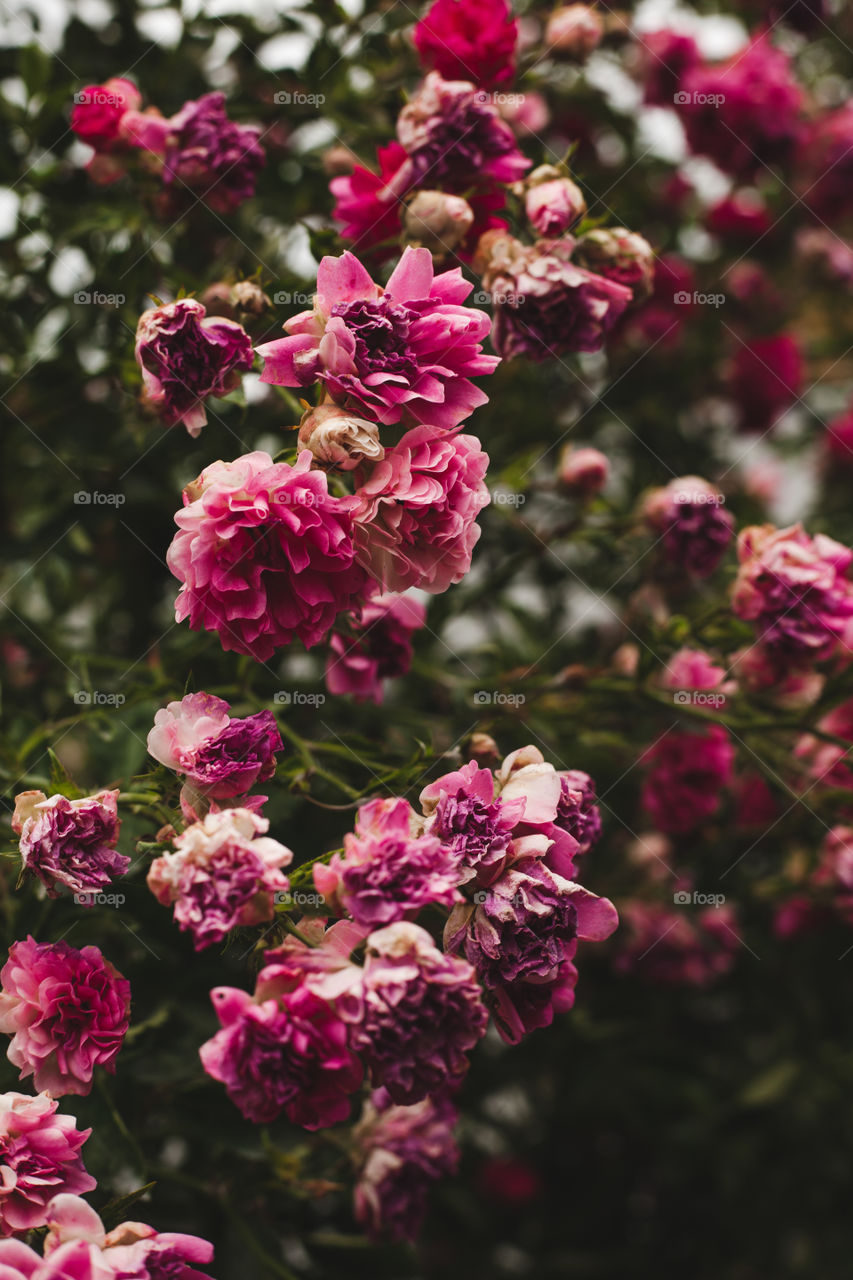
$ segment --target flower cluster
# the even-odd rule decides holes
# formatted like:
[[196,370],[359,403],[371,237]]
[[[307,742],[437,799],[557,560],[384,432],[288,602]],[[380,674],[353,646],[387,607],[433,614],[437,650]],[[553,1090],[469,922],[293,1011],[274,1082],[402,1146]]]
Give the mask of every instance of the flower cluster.
[[90,85],[77,92],[70,120],[72,130],[95,150],[87,168],[96,182],[109,183],[124,175],[135,151],[142,154],[144,167],[158,174],[162,183],[161,209],[170,214],[201,200],[218,213],[231,213],[254,194],[256,178],[266,159],[257,127],[236,124],[226,115],[224,94],[215,92],[187,102],[172,118],[165,118],[154,106],[140,112],[142,98],[136,86],[124,79],[114,78],[101,85]]

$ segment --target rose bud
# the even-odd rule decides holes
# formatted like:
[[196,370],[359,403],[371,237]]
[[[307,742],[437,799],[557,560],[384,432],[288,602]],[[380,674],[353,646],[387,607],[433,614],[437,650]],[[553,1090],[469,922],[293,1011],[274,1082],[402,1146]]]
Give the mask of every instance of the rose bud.
[[305,413],[299,428],[299,446],[310,450],[319,462],[346,471],[353,470],[363,462],[379,462],[384,456],[384,449],[380,443],[378,425],[357,417],[336,405],[322,405]]
[[651,294],[654,277],[654,253],[648,242],[641,236],[621,227],[595,229],[582,236],[576,246],[574,257],[582,265],[588,269],[626,286],[632,290],[634,303],[644,300]]
[[465,746],[465,753],[468,759],[472,759],[484,765],[498,762],[501,757],[500,749],[492,736],[481,732],[475,732],[470,737]]
[[583,4],[573,4],[558,9],[548,21],[545,34],[545,42],[550,51],[556,54],[583,61],[596,49],[602,38],[604,31],[602,19],[596,11]]
[[525,206],[526,215],[532,226],[541,236],[558,236],[567,231],[585,215],[587,207],[582,191],[573,181],[553,166],[542,165],[532,173],[526,185]]
[[237,310],[245,314],[257,317],[263,315],[272,305],[269,297],[254,281],[244,280],[235,284],[231,291],[231,299]]
[[357,158],[350,149],[342,145],[337,145],[329,148],[323,153],[322,162],[326,174],[332,177],[347,175],[352,173],[358,162]]
[[559,485],[574,495],[588,498],[597,495],[603,488],[607,481],[609,473],[609,462],[605,455],[595,448],[589,447],[574,449],[568,444],[561,454],[558,475]]
[[436,258],[443,257],[454,250],[465,238],[474,220],[474,213],[465,198],[439,191],[422,190],[417,193],[406,207],[403,220],[403,242],[408,245],[427,247]]

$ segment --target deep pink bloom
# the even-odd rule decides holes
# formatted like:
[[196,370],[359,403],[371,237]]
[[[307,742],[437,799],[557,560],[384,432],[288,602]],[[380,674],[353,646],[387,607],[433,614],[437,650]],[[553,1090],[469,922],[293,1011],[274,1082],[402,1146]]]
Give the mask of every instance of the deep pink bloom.
[[23,1079],[32,1075],[35,1088],[59,1096],[71,1093],[84,1095],[90,1093],[96,1065],[112,1073],[129,1023],[130,985],[105,959],[97,946],[87,946],[78,950],[63,942],[39,944],[30,937],[12,944],[7,961],[0,972],[0,1032],[13,1036],[7,1055]]
[[753,623],[760,643],[766,650],[777,651],[794,661],[807,658],[813,661],[831,657],[844,643],[842,638],[853,614],[853,585],[847,575],[853,558],[851,550],[820,533],[811,538],[799,524],[779,530],[772,525],[754,526],[743,529],[738,540],[739,571],[733,587],[732,607],[736,615]]
[[265,153],[259,141],[259,128],[239,125],[227,118],[224,93],[215,92],[187,102],[172,119],[163,162],[163,183],[178,193],[195,193],[216,212],[229,213],[254,195],[257,172],[265,163]]
[[847,101],[842,106],[819,117],[808,125],[803,136],[799,157],[800,186],[803,190],[802,199],[815,215],[832,226],[849,215],[853,207],[853,103]]
[[731,655],[730,662],[738,687],[760,695],[782,708],[799,709],[810,707],[819,697],[825,682],[825,677],[814,669],[810,652],[806,651],[797,656],[784,647],[773,644],[764,644],[760,640]]
[[425,906],[434,903],[449,907],[460,899],[458,861],[453,851],[447,848],[432,834],[413,835],[415,816],[405,799],[392,798],[369,801],[359,809],[354,832],[344,836],[344,854],[334,854],[327,866],[319,862],[314,868],[315,885],[328,901],[347,911],[357,923],[371,928],[414,917]]
[[45,1269],[38,1272],[38,1280],[115,1280],[209,1280],[208,1276],[196,1269],[195,1263],[208,1263],[213,1258],[213,1246],[202,1238],[181,1233],[161,1233],[145,1223],[124,1221],[107,1233],[100,1218],[86,1202],[72,1194],[59,1194],[49,1203],[47,1220],[49,1229],[45,1242]]
[[771,337],[750,339],[747,343],[740,342],[734,355],[728,381],[728,392],[737,404],[740,430],[764,433],[773,427],[776,421],[800,396],[803,386],[803,362],[798,342],[791,334],[782,334]]
[[136,335],[135,356],[142,373],[144,401],[154,408],[167,426],[183,424],[191,436],[198,436],[207,419],[204,402],[208,396],[224,396],[239,386],[241,373],[249,371],[253,363],[252,341],[241,325],[232,320],[206,315],[206,308],[195,299],[186,298],[143,312],[139,320]]
[[771,216],[766,203],[759,193],[749,189],[735,191],[713,205],[708,211],[706,218],[706,225],[709,231],[725,239],[744,239],[751,242],[758,241],[772,226]]
[[383,702],[383,679],[405,675],[411,667],[413,633],[425,625],[426,609],[420,601],[408,596],[389,593],[375,596],[367,602],[351,622],[351,634],[336,632],[330,637],[330,650],[325,669],[326,688],[336,695],[351,694],[359,701]]
[[686,73],[698,65],[701,59],[700,50],[695,40],[689,35],[668,29],[638,33],[639,59],[639,73],[644,85],[644,96],[647,104],[672,108],[677,101],[676,95]]
[[690,147],[696,153],[708,156],[726,172],[745,177],[760,173],[769,165],[786,162],[801,134],[800,113],[803,95],[794,77],[789,57],[771,44],[766,35],[760,35],[725,63],[697,66],[687,71],[681,80],[677,103]]
[[488,398],[469,381],[470,377],[493,372],[499,360],[482,352],[482,343],[490,327],[485,313],[461,306],[473,286],[462,278],[459,267],[434,276],[432,256],[427,248],[406,248],[385,289],[375,284],[361,263],[350,253],[320,261],[314,309],[292,318],[284,326],[289,336],[257,348],[265,362],[262,381],[276,385],[309,386],[319,380],[335,402],[386,424],[402,421],[427,422],[433,427],[453,428]]
[[472,965],[466,961],[440,952],[424,928],[401,921],[369,935],[361,988],[362,1005],[351,1026],[351,1042],[368,1067],[373,1085],[384,1086],[395,1103],[411,1105],[457,1082],[468,1068],[467,1054],[485,1033],[488,1017]]
[[600,814],[594,803],[594,786],[588,775],[576,770],[557,771],[536,746],[530,745],[510,752],[495,775],[502,804],[523,803],[523,810],[514,829],[514,836],[519,842],[512,853],[514,857],[529,855],[543,857],[549,868],[568,881],[576,879],[575,857],[587,851],[600,832]]
[[455,1172],[459,1153],[453,1134],[459,1113],[445,1094],[434,1095],[410,1106],[394,1106],[386,1089],[379,1089],[365,1103],[361,1119],[353,1132],[358,1158],[358,1175],[354,1193],[356,1218],[374,1241],[386,1236],[393,1240],[414,1241],[419,1234],[425,1214],[427,1193],[433,1181]]
[[435,594],[460,581],[470,569],[473,549],[481,534],[476,518],[490,500],[484,479],[489,460],[476,437],[421,426],[408,431],[374,468],[356,493],[356,541],[360,561],[385,590],[402,591],[414,586]]
[[322,1128],[348,1118],[351,1094],[360,1086],[363,1067],[348,1047],[348,1029],[329,1002],[284,966],[271,964],[259,974],[254,998],[242,990],[218,987],[211,994],[223,1029],[201,1047],[200,1053],[205,1072],[225,1084],[229,1095],[246,1118],[256,1123],[269,1123],[283,1111],[291,1122],[309,1129]]
[[427,70],[436,70],[448,80],[468,80],[488,88],[504,84],[513,78],[515,71],[515,50],[518,37],[518,22],[506,0],[434,0],[414,31],[414,41],[422,66]]
[[[92,1129],[77,1130],[75,1117],[57,1114],[58,1103],[44,1092],[33,1097],[13,1092],[0,1094],[0,1234],[5,1236],[43,1226],[47,1220],[47,1204],[59,1192],[77,1193],[92,1190],[97,1184],[84,1168],[80,1152]],[[0,1276],[8,1280],[3,1269],[3,1258],[0,1252]]]
[[117,876],[125,875],[132,859],[116,850],[121,823],[117,813],[118,790],[104,791],[72,801],[61,795],[46,797],[42,791],[28,791],[17,795],[12,827],[20,837],[20,849],[23,865],[45,885],[49,896],[56,897],[61,886],[68,888],[76,895],[101,892]]
[[514,830],[525,812],[525,800],[522,796],[504,801],[495,795],[495,780],[491,772],[472,760],[457,771],[446,774],[426,786],[419,796],[427,821],[427,830],[438,838],[455,856],[459,861],[458,880],[463,884],[473,880],[479,885],[487,885],[500,875],[508,859]]
[[377,150],[377,172],[356,164],[350,173],[338,175],[330,181],[330,190],[336,200],[333,217],[342,225],[341,233],[344,239],[352,241],[361,253],[387,242],[396,242],[400,234],[402,198],[412,186],[412,174],[406,164],[406,152],[395,140]]
[[630,288],[580,267],[571,259],[575,243],[569,236],[556,240],[540,240],[529,247],[499,232],[487,233],[481,246],[484,260],[483,284],[492,294],[494,312],[492,343],[505,359],[521,356],[537,363],[575,352],[599,351],[612,327],[633,298]]
[[659,537],[664,557],[676,569],[704,577],[711,575],[719,565],[734,535],[734,520],[724,507],[724,498],[715,487],[701,477],[687,476],[673,479],[665,487],[651,491],[643,503],[643,515],[649,526]]
[[417,92],[402,109],[397,121],[397,137],[407,154],[407,165],[415,185],[461,192],[473,185],[491,182],[509,185],[521,179],[532,163],[518,150],[512,129],[502,118],[497,108],[482,91],[466,80],[446,80],[437,71],[428,74]]
[[74,94],[75,103],[71,115],[71,128],[82,140],[100,152],[111,151],[119,140],[119,131],[122,118],[128,110],[136,110],[142,102],[140,93],[133,83],[119,76],[108,80],[102,85],[89,85]]
[[660,682],[667,689],[678,691],[708,691],[720,688],[726,677],[726,669],[716,664],[708,653],[702,650],[683,648],[667,660]]
[[244,796],[255,784],[271,778],[275,771],[275,754],[284,748],[274,715],[269,711],[258,712],[244,718],[229,717],[229,704],[220,698],[201,692],[170,703],[156,712],[154,723],[147,740],[148,753],[168,768],[184,776],[196,790],[216,799]]
[[[808,734],[800,738],[795,748],[794,756],[805,763],[809,776],[822,785],[845,790],[853,790],[853,773],[850,766],[850,747]],[[853,746],[853,699],[848,699],[832,709],[818,720],[816,727],[824,733],[843,740]]]
[[174,516],[179,531],[166,554],[170,570],[183,584],[175,606],[178,621],[189,618],[191,628],[218,632],[223,648],[266,661],[280,648],[299,638],[308,648],[325,638],[338,613],[359,607],[368,578],[355,559],[352,510],[355,499],[331,496],[325,472],[312,469],[313,455],[305,449],[294,466],[273,462],[268,454],[256,451],[229,463],[212,463],[184,493],[185,508]]
[[196,950],[222,941],[234,927],[254,925],[273,919],[275,894],[289,889],[289,882],[281,870],[293,860],[291,851],[265,834],[269,827],[269,821],[243,807],[210,813],[174,838],[175,852],[165,854],[152,861],[147,878],[148,887],[163,905],[174,905],[174,917],[181,929],[192,931]]
[[722,790],[731,780],[734,757],[734,751],[725,728],[713,724],[703,733],[691,733],[674,730],[666,734],[645,753],[643,761],[648,770],[642,789],[641,805],[661,831],[671,834],[683,834],[693,831],[718,810]]
[[726,905],[701,909],[682,906],[673,908],[639,901],[622,906],[621,913],[625,928],[625,935],[615,961],[616,972],[635,974],[657,983],[680,985],[704,986],[728,973],[734,965],[735,955],[741,944],[736,932],[737,919],[732,909]]
[[853,465],[853,405],[847,411],[835,418],[827,425],[825,439],[827,449],[833,459],[848,467]]

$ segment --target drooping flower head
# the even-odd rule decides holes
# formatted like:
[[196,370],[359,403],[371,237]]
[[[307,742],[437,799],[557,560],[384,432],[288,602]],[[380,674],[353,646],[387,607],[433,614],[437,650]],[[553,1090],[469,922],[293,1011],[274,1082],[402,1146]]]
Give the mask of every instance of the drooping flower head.
[[449,907],[459,900],[457,858],[434,836],[413,834],[414,814],[404,799],[377,799],[364,804],[359,811],[354,832],[344,836],[344,854],[334,854],[328,865],[318,863],[313,870],[316,888],[330,902],[346,910],[358,924],[372,928],[415,916],[425,906],[434,903]]
[[463,279],[459,267],[435,276],[429,249],[407,247],[384,290],[376,284],[352,253],[322,259],[318,272],[314,309],[285,322],[287,336],[257,348],[265,363],[262,382],[302,388],[320,380],[332,401],[380,423],[429,422],[433,427],[452,428],[488,399],[468,378],[493,372],[498,358],[483,354],[481,345],[489,329],[486,313],[461,306],[473,286]]
[[233,927],[259,924],[273,918],[275,894],[289,889],[289,882],[281,870],[293,860],[291,851],[265,834],[269,827],[268,820],[247,809],[237,808],[210,813],[174,838],[175,851],[156,858],[149,869],[147,880],[150,889],[163,905],[174,905],[174,916],[181,929],[191,931],[197,951],[222,940]]
[[489,460],[476,437],[419,426],[406,433],[374,468],[356,493],[356,539],[359,559],[385,590],[400,592],[414,586],[435,594],[460,581],[469,570],[474,547],[481,533],[476,518],[490,499],[484,479]]
[[257,173],[265,163],[265,153],[259,141],[258,127],[240,125],[227,118],[224,93],[215,92],[187,102],[172,119],[163,162],[163,182],[179,196],[186,192],[196,195],[217,212],[230,213],[254,195]]
[[383,1237],[413,1242],[419,1234],[425,1214],[427,1192],[434,1181],[455,1172],[459,1152],[452,1133],[459,1114],[446,1094],[433,1095],[411,1106],[395,1106],[385,1088],[375,1091],[365,1103],[361,1119],[353,1131],[358,1163],[358,1175],[354,1194],[356,1218],[374,1241]]
[[112,790],[73,800],[60,795],[48,797],[41,791],[27,791],[17,795],[12,824],[13,829],[20,837],[20,849],[23,865],[45,885],[49,896],[56,897],[61,886],[78,895],[101,892],[117,876],[123,875],[129,867],[131,858],[116,851],[121,822],[117,814],[118,790]]
[[512,80],[515,70],[515,49],[518,37],[518,22],[506,0],[435,0],[415,28],[413,40],[422,65],[427,70],[436,70],[448,80],[469,80],[488,89]]
[[157,711],[147,741],[148,753],[168,768],[184,776],[198,791],[217,800],[245,795],[255,784],[272,777],[275,771],[275,754],[284,747],[272,712],[262,711],[243,718],[229,717],[229,703],[219,698],[202,692],[188,695]]
[[77,950],[65,942],[37,944],[31,937],[12,944],[7,962],[0,971],[0,1032],[13,1036],[7,1052],[10,1062],[20,1070],[20,1079],[32,1076],[35,1087],[58,1097],[69,1093],[86,1095],[91,1091],[94,1071],[98,1065],[113,1073],[129,1022],[130,984],[105,959],[96,945]]
[[492,294],[494,313],[491,341],[505,360],[520,356],[537,363],[571,353],[597,351],[634,295],[628,287],[584,268],[571,259],[575,243],[571,237],[542,240],[528,246],[501,232],[488,232],[477,249],[483,264],[483,284]]
[[737,615],[753,623],[759,641],[765,649],[783,654],[793,660],[808,658],[813,661],[828,658],[842,646],[842,639],[853,612],[853,585],[847,575],[853,556],[853,552],[822,533],[811,537],[798,524],[782,529],[769,525],[748,527],[742,531],[738,541],[739,571],[732,591],[732,608]]
[[485,1032],[488,1017],[472,966],[466,961],[440,952],[427,931],[412,923],[399,922],[369,935],[361,989],[362,1005],[351,1026],[351,1042],[369,1067],[372,1083],[384,1086],[395,1103],[411,1105],[457,1082],[468,1068],[467,1054]]
[[734,520],[724,507],[724,498],[715,487],[701,477],[687,476],[674,479],[665,486],[650,493],[643,503],[643,516],[652,530],[660,536],[663,553],[674,568],[703,577],[713,574],[733,537]]
[[375,596],[366,603],[351,624],[352,635],[334,632],[330,639],[330,651],[325,670],[326,687],[332,695],[351,694],[358,700],[368,700],[380,704],[383,697],[383,679],[405,675],[411,666],[413,633],[425,625],[426,611],[422,603],[410,596],[386,593]]
[[[58,1103],[45,1092],[34,1097],[13,1092],[0,1094],[0,1235],[6,1236],[40,1227],[46,1224],[48,1202],[59,1192],[77,1193],[92,1190],[97,1182],[85,1170],[80,1152],[92,1129],[78,1130],[74,1116],[58,1115]],[[0,1275],[4,1275],[3,1258],[0,1253]]]
[[198,436],[207,419],[204,401],[208,396],[224,396],[240,385],[240,374],[251,369],[254,357],[250,338],[242,326],[232,320],[206,315],[206,308],[195,299],[185,298],[143,312],[138,322],[135,351],[136,360],[142,372],[144,400],[156,410],[167,427],[183,423],[191,436]]
[[231,463],[217,462],[206,468],[184,495],[185,507],[174,517],[179,528],[167,555],[168,567],[183,584],[175,606],[178,621],[189,618],[191,628],[218,632],[223,648],[267,661],[277,650],[298,638],[309,648],[326,637],[338,613],[358,607],[365,592],[366,574],[356,562],[351,498],[338,498],[329,493],[326,473],[312,469],[312,455],[305,449],[294,466],[273,462],[269,454],[256,451]]

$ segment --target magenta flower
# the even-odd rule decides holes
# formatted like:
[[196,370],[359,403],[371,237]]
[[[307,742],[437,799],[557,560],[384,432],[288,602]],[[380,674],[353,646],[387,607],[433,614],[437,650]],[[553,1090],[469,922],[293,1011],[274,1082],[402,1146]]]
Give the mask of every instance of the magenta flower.
[[[84,1169],[80,1150],[90,1135],[91,1129],[77,1130],[75,1117],[57,1114],[58,1103],[44,1092],[34,1097],[12,1092],[0,1095],[0,1234],[6,1236],[40,1227],[46,1224],[48,1202],[59,1192],[77,1193],[91,1190],[98,1184]],[[3,1260],[0,1252],[0,1275]]]
[[58,1096],[71,1093],[84,1095],[90,1093],[96,1065],[112,1073],[129,1023],[130,984],[105,960],[96,945],[77,950],[64,942],[39,944],[30,937],[12,944],[7,962],[0,971],[0,1031],[13,1037],[6,1056],[20,1071],[20,1080],[32,1076],[36,1089]]
[[121,77],[115,77],[108,80],[102,85],[89,85],[74,94],[75,102],[71,115],[71,129],[85,142],[100,152],[110,151],[119,143],[121,121],[127,111],[137,109],[142,101],[140,93],[133,83]]
[[446,79],[468,80],[489,88],[511,81],[515,72],[515,50],[518,37],[518,22],[506,0],[434,0],[425,15],[415,27],[413,39],[422,65],[426,70],[436,70]]
[[344,854],[333,854],[328,866],[318,862],[314,868],[314,883],[329,903],[348,912],[357,924],[372,928],[415,916],[422,908],[432,903],[449,906],[461,899],[457,887],[459,877],[456,857],[435,836],[414,834],[416,818],[405,799],[372,800],[359,809],[354,832],[344,836]]
[[851,550],[820,533],[811,538],[799,524],[780,530],[771,525],[752,526],[742,530],[738,542],[739,571],[732,590],[732,607],[736,615],[753,623],[762,648],[796,663],[798,659],[822,660],[847,647],[844,637],[853,613],[853,585],[847,575],[853,558]]
[[766,35],[761,35],[723,64],[694,66],[683,74],[676,99],[691,151],[708,156],[726,172],[749,178],[771,165],[787,160],[801,133],[800,114],[804,94],[794,78],[789,56],[772,45]]
[[374,1084],[384,1086],[395,1103],[411,1105],[459,1080],[468,1068],[467,1054],[485,1032],[488,1017],[472,965],[466,961],[440,952],[426,931],[413,923],[399,922],[369,935],[361,989],[362,1005],[351,1026],[351,1045],[364,1059]]
[[228,702],[203,692],[187,695],[180,701],[174,701],[157,711],[147,742],[149,754],[168,768],[184,776],[195,789],[215,799],[231,798],[245,795],[255,784],[271,778],[275,771],[275,753],[284,748],[274,715],[269,711],[262,711],[244,718],[230,718]]
[[[849,215],[853,206],[851,187],[853,175],[853,104],[847,100],[842,106],[818,116],[806,126],[798,159],[802,176],[801,186],[805,188],[801,200],[823,221],[832,226]],[[844,241],[827,230],[827,236],[835,254],[843,251]]]
[[366,603],[351,624],[352,635],[334,632],[330,639],[330,650],[325,669],[326,688],[334,695],[351,694],[359,701],[372,701],[378,705],[383,701],[383,679],[405,675],[411,667],[413,633],[425,625],[426,611],[422,603],[410,597],[389,593],[375,596]]
[[725,509],[723,495],[705,480],[694,475],[673,479],[665,487],[653,490],[643,503],[643,516],[652,530],[659,535],[664,556],[675,569],[705,578],[716,570],[733,536],[735,521]]
[[304,980],[300,971],[273,963],[259,974],[254,998],[238,989],[218,988],[211,993],[223,1029],[201,1047],[200,1053],[205,1072],[225,1084],[229,1096],[246,1118],[256,1123],[269,1123],[283,1111],[291,1122],[313,1130],[347,1119],[350,1108],[349,1098],[362,1081],[362,1066],[348,1046],[348,1029],[330,1003]]
[[50,897],[58,897],[59,887],[66,887],[77,896],[100,892],[117,876],[125,875],[132,859],[116,851],[121,822],[117,813],[118,790],[112,790],[73,800],[57,794],[49,798],[41,791],[28,791],[17,795],[12,823],[13,830],[20,836],[20,850],[24,868],[36,876],[45,886]]
[[305,449],[294,466],[273,462],[268,454],[255,451],[231,463],[212,463],[184,493],[185,507],[174,517],[179,528],[167,554],[168,567],[183,584],[175,606],[178,621],[188,617],[192,628],[218,632],[224,650],[247,654],[262,662],[298,637],[308,648],[324,639],[339,612],[358,608],[365,593],[366,574],[355,561],[352,510],[356,500],[331,496],[325,472],[312,469],[312,454]]
[[361,1118],[353,1133],[358,1155],[358,1178],[354,1193],[356,1218],[374,1241],[387,1237],[393,1240],[414,1241],[419,1233],[425,1216],[427,1192],[434,1181],[455,1172],[459,1154],[453,1133],[459,1114],[448,1097],[442,1094],[429,1097],[411,1106],[394,1106],[386,1089],[379,1089],[365,1103]]
[[407,247],[384,290],[374,283],[362,264],[349,252],[321,260],[313,312],[304,312],[284,324],[288,336],[257,348],[266,361],[261,380],[276,385],[306,387],[319,380],[334,401],[380,423],[429,422],[433,427],[453,428],[488,399],[468,378],[493,372],[499,360],[482,353],[482,342],[489,330],[486,314],[461,306],[473,286],[463,279],[459,267],[435,276],[429,249]]
[[466,80],[445,80],[436,70],[429,73],[418,91],[403,108],[397,119],[397,137],[407,154],[406,171],[411,174],[413,185],[459,192],[484,181],[507,185],[521,180],[531,163],[517,148],[515,135],[488,96]]
[[263,834],[269,829],[269,821],[244,807],[209,813],[174,838],[175,852],[164,854],[153,861],[146,880],[153,894],[164,906],[174,905],[174,917],[182,931],[191,931],[197,951],[222,941],[233,927],[259,924],[273,918],[275,894],[289,889],[289,882],[281,870],[292,861],[292,851]]
[[495,780],[490,771],[472,760],[457,771],[442,776],[421,790],[420,799],[427,821],[427,830],[441,841],[459,860],[458,881],[463,884],[473,880],[479,885],[487,885],[500,875],[509,856],[513,830],[524,813],[525,803],[523,798],[504,800],[495,796]]
[[726,731],[721,725],[711,725],[703,734],[672,731],[666,734],[645,753],[643,761],[649,770],[642,787],[641,804],[660,830],[670,834],[687,834],[696,828],[718,811],[722,789],[731,782],[734,751]]
[[359,559],[385,590],[402,591],[414,586],[436,595],[462,579],[470,569],[472,551],[481,534],[476,518],[490,500],[484,479],[489,460],[476,437],[439,431],[422,425],[407,432],[374,468],[356,493],[356,537]]
[[339,174],[330,181],[330,190],[335,199],[334,217],[342,226],[341,235],[356,245],[362,253],[396,240],[400,233],[403,196],[411,189],[412,177],[406,162],[406,152],[395,140],[385,146],[377,148],[377,172],[356,163],[351,173]]
[[230,213],[254,195],[257,172],[265,165],[265,153],[259,141],[258,127],[238,125],[226,117],[224,93],[209,93],[194,101],[188,101],[172,119],[163,162],[163,183],[179,192],[189,189],[218,213]]
[[651,105],[671,108],[678,100],[676,96],[685,74],[700,64],[701,58],[699,47],[692,36],[667,29],[638,34],[639,72],[643,83],[645,102]]
[[529,247],[500,232],[489,232],[481,243],[484,286],[491,291],[494,311],[491,341],[505,360],[521,356],[537,363],[574,352],[600,351],[606,337],[633,297],[632,291],[624,285],[591,272],[571,261],[575,242],[569,236],[556,240],[540,240]]
[[157,412],[168,427],[183,423],[191,436],[198,436],[207,419],[203,401],[209,396],[224,396],[240,384],[240,374],[252,369],[253,357],[251,338],[237,322],[219,317],[207,317],[205,307],[195,299],[185,298],[141,313],[137,328],[135,356],[142,373],[144,398]]
[[791,334],[778,334],[771,337],[753,339],[746,343],[738,342],[727,380],[727,391],[738,407],[738,429],[749,432],[766,433],[774,426],[781,415],[797,401],[803,391],[803,360],[797,340]]

